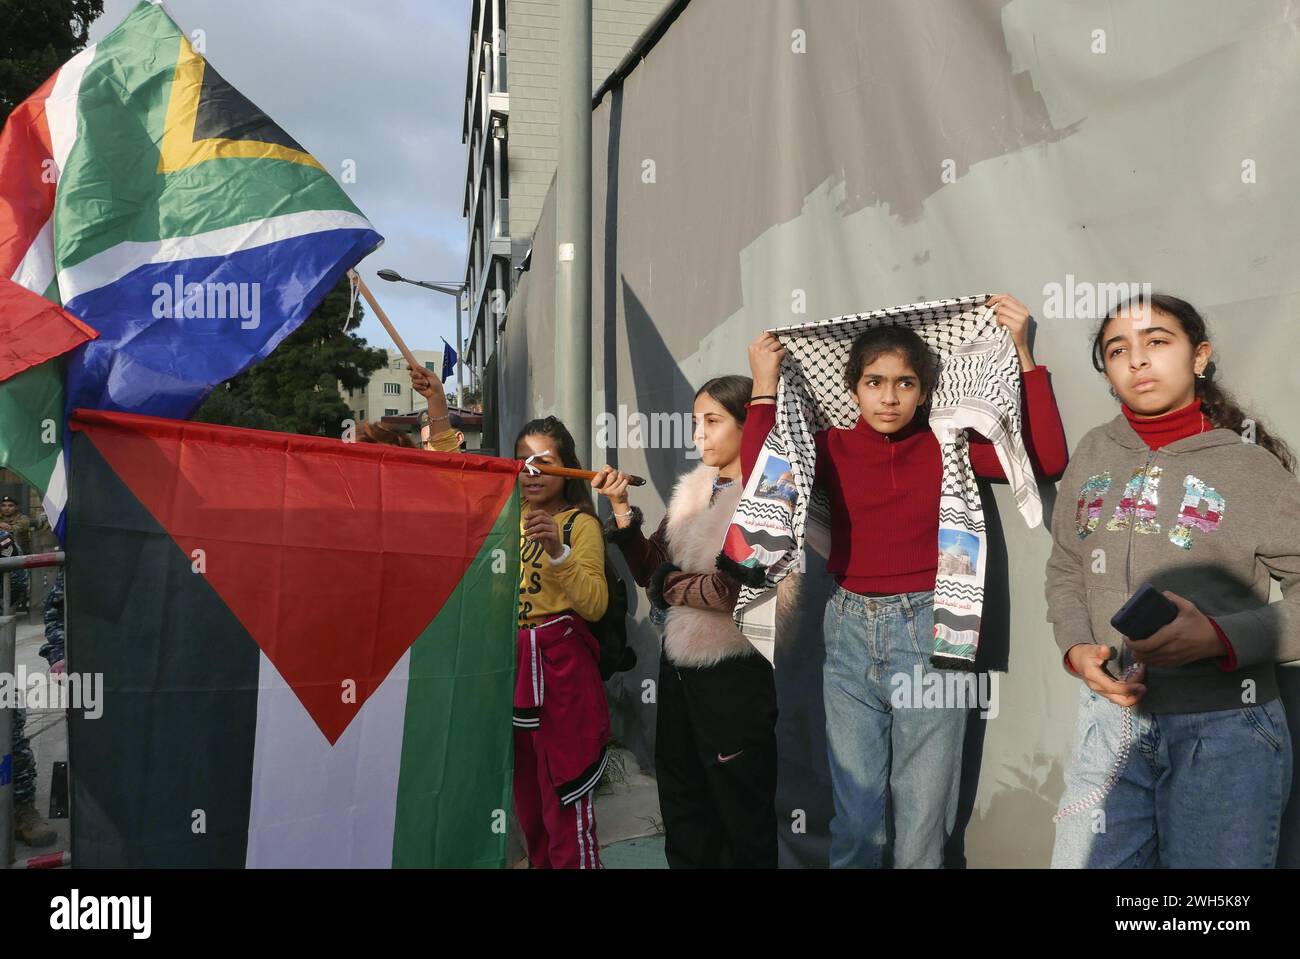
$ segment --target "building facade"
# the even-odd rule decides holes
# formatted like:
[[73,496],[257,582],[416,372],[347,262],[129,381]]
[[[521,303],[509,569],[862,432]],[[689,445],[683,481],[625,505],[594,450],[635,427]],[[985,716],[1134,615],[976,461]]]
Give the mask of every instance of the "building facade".
[[[555,171],[557,156],[558,102],[558,35],[561,0],[472,0],[466,78],[466,101],[462,138],[468,149],[463,212],[468,225],[468,249],[464,275],[467,288],[466,362],[471,383],[477,385],[495,350],[519,269],[531,251],[532,237]],[[666,6],[665,0],[593,0],[592,26],[593,92],[604,82]]]
[[[358,390],[345,390],[340,387],[340,394],[357,422],[377,421],[386,416],[399,416],[427,409],[427,400],[412,389],[407,363],[399,351],[389,349],[387,364],[374,372],[365,387]],[[442,351],[413,350],[413,355],[428,369],[440,374],[443,355]]]

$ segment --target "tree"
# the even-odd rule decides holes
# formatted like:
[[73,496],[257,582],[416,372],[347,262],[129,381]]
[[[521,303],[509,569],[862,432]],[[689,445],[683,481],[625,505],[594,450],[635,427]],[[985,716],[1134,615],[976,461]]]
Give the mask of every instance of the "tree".
[[466,386],[461,392],[461,404],[463,408],[470,410],[476,410],[481,411],[482,401],[482,392],[481,388],[474,388]]
[[7,117],[17,104],[26,99],[52,74],[76,53],[86,47],[90,25],[103,13],[103,0],[0,0],[0,23],[5,24],[0,36],[0,117]]
[[364,314],[359,303],[351,323],[345,321],[351,295],[346,276],[324,299],[318,309],[266,359],[218,387],[191,418],[208,423],[313,435],[340,436],[344,421],[353,415],[339,393],[340,384],[346,390],[364,388],[372,374],[387,363],[387,351],[367,346],[365,340],[351,331],[358,327]]

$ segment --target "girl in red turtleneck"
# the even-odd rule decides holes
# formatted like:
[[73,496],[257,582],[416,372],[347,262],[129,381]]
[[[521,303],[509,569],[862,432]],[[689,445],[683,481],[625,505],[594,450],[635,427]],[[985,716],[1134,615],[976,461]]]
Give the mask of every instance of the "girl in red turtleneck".
[[[1082,679],[1077,732],[1058,813],[1052,866],[1102,868],[1271,868],[1276,862],[1280,824],[1290,789],[1293,760],[1274,664],[1300,658],[1300,486],[1293,477],[1295,460],[1287,445],[1246,414],[1215,382],[1205,321],[1188,302],[1158,293],[1135,298],[1107,315],[1095,334],[1092,360],[1122,404],[1122,414],[1083,436],[1061,483],[1051,528],[1054,544],[1047,568],[1048,617],[1068,669]],[[1139,641],[1122,636],[1109,623],[1115,611],[1147,581],[1177,607],[1174,620]],[[1268,603],[1273,578],[1282,581],[1283,600]],[[1117,657],[1123,672],[1118,677],[1105,667]]]
[[[862,413],[855,427],[816,433],[816,483],[827,492],[831,513],[831,550],[827,565],[838,585],[827,604],[823,629],[826,647],[823,688],[835,815],[831,824],[831,867],[880,867],[891,850],[894,867],[941,867],[944,845],[955,823],[966,709],[892,706],[893,676],[930,673],[942,465],[940,445],[927,424],[926,405],[937,375],[932,354],[918,335],[903,326],[883,325],[864,332],[852,343],[844,383]],[[1009,329],[1021,361],[1027,451],[1038,475],[1053,476],[1064,470],[1066,458],[1063,430],[1045,369],[1035,364],[1027,342],[1029,310],[1006,294],[989,298],[1000,324]],[[766,333],[749,347],[754,389],[742,440],[742,465],[747,480],[775,418],[774,400],[784,348]],[[977,476],[1005,479],[991,442],[972,435],[969,456]]]

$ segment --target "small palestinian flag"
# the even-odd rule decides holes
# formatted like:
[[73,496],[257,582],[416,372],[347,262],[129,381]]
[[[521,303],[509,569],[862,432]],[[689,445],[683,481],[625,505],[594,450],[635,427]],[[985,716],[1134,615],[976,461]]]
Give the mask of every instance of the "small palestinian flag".
[[77,411],[73,417],[67,584],[69,672],[103,674],[102,716],[70,715],[72,859],[78,866],[343,867],[500,867],[506,862],[505,825],[510,798],[519,522],[516,461],[370,445],[105,412]]

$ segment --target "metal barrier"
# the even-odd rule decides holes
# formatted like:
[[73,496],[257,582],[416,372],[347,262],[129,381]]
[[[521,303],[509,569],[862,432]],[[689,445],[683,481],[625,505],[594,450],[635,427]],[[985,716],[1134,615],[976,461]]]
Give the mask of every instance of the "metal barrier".
[[[64,563],[65,554],[61,551],[26,556],[0,557],[0,571],[3,581],[3,604],[0,610],[0,675],[10,678],[10,687],[17,693],[15,673],[17,618],[11,614],[10,573],[15,570],[59,566]],[[13,738],[13,707],[0,702],[0,852],[3,856],[0,868],[9,868],[13,862],[14,840],[13,777],[14,773]]]
[[[14,844],[13,799],[14,756],[13,751],[13,718],[12,707],[7,704],[0,704],[0,849],[3,855],[2,864],[6,869],[13,860]],[[13,676],[15,672],[16,616],[0,616],[0,675]],[[5,605],[8,606],[8,574],[4,578]]]

